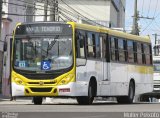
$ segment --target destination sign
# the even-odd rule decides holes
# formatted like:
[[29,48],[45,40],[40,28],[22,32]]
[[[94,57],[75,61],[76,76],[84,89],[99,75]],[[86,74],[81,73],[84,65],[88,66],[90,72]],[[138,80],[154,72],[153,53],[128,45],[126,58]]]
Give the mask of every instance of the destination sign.
[[49,23],[43,24],[45,23],[40,23],[38,24],[24,24],[17,27],[16,31],[16,35],[27,35],[25,34],[30,35],[36,35],[51,34],[53,35],[56,34],[71,35],[72,33],[72,29],[71,25],[65,24],[55,24]]
[[60,26],[26,26],[26,33],[32,34],[39,33],[37,34],[44,33],[62,33],[62,27]]

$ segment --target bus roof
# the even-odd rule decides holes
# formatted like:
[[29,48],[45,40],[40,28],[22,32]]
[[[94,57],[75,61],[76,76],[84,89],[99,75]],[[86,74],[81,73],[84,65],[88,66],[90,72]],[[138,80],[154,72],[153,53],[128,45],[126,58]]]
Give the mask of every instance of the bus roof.
[[[67,24],[71,24],[75,26],[75,28],[80,29],[87,30],[91,31],[98,32],[106,33],[113,36],[122,38],[134,40],[144,42],[151,43],[149,36],[140,36],[134,35],[120,31],[115,30],[108,28],[97,26],[90,25],[86,24],[82,24],[74,22],[67,22]],[[23,25],[28,24],[42,24],[49,23],[53,23],[66,24],[63,22],[38,22],[34,23],[21,23],[17,24],[20,25],[20,24],[22,25],[25,24]]]
[[[108,28],[106,28],[98,26],[94,26],[86,24],[84,24],[74,23],[76,28],[78,29],[82,29],[92,31],[99,32],[108,33],[110,35],[117,37],[121,37],[122,38],[134,40],[144,42],[151,43],[150,38],[149,36],[140,36],[134,35],[124,32],[115,30]],[[69,22],[69,25],[71,23],[72,25],[73,22]]]

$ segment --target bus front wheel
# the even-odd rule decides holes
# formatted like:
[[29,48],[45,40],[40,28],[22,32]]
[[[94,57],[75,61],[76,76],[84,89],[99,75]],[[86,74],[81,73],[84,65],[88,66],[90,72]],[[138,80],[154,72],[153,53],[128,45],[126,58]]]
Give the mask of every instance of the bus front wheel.
[[93,95],[94,91],[92,84],[90,82],[88,89],[88,96],[81,96],[77,97],[77,100],[78,104],[83,105],[89,105],[93,103],[94,97],[94,93]]
[[36,105],[41,105],[43,100],[43,98],[41,97],[33,97],[33,103]]

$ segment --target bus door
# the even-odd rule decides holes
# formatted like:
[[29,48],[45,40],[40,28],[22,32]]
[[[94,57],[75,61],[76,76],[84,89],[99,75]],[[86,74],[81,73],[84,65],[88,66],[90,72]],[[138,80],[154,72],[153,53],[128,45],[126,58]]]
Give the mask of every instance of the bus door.
[[101,95],[110,95],[110,79],[109,74],[110,76],[109,71],[109,62],[108,64],[109,60],[109,43],[108,36],[105,34],[100,34],[100,38],[101,52],[101,56],[103,64],[102,65],[102,70],[103,70],[102,72],[103,78],[100,82],[101,87],[100,92]]

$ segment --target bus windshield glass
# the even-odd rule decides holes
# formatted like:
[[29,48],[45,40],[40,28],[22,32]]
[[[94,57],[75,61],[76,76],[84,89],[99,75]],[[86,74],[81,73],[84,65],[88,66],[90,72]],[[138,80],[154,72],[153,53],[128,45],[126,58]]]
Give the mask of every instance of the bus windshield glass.
[[72,66],[73,62],[72,43],[72,33],[69,34],[63,33],[49,34],[47,34],[47,36],[45,31],[45,35],[36,35],[36,34],[38,31],[36,33],[25,36],[21,35],[17,35],[15,36],[14,47],[14,67],[15,69],[31,71],[44,71],[52,71],[57,70],[66,69]]

